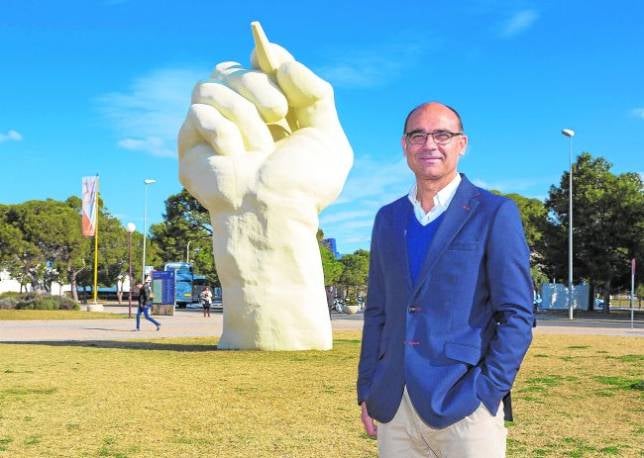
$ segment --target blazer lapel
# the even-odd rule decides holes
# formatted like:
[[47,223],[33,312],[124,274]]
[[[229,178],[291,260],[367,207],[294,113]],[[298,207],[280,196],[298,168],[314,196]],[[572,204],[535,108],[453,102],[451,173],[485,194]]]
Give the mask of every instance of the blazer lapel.
[[400,248],[396,251],[403,255],[397,258],[401,261],[400,269],[406,279],[407,287],[409,291],[412,289],[412,283],[409,268],[408,254],[407,239],[406,240],[407,225],[413,211],[412,205],[408,198],[405,197],[400,209],[397,213],[396,217],[393,222],[393,227],[395,236],[394,245]]
[[434,265],[466,222],[472,215],[479,203],[478,199],[473,198],[479,195],[477,188],[472,185],[463,174],[462,180],[447,210],[445,211],[444,218],[438,229],[430,246],[419,276],[411,295],[415,295],[423,284],[428,274],[432,269]]

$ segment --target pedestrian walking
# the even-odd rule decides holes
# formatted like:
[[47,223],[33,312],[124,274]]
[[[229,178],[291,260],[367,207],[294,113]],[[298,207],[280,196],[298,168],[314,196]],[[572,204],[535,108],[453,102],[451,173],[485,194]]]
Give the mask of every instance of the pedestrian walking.
[[138,307],[136,318],[136,331],[140,331],[140,318],[142,313],[145,318],[156,326],[156,330],[159,331],[161,326],[160,322],[151,317],[149,313],[152,304],[153,294],[151,287],[151,278],[146,277],[144,285],[137,283],[137,287],[139,288]]

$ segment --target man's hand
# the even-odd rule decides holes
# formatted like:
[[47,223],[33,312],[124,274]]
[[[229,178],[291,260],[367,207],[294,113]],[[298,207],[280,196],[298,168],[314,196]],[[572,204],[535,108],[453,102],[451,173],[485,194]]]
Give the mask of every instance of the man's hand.
[[255,69],[246,69],[236,62],[225,62],[216,66],[211,80],[196,85],[189,111],[178,138],[180,180],[185,187],[210,212],[215,260],[224,295],[224,331],[219,344],[221,348],[297,349],[331,349],[331,333],[316,235],[319,212],[338,197],[352,164],[352,151],[337,117],[332,87],[296,60],[283,48],[268,42],[258,23],[253,23],[255,48],[251,60]]
[[377,427],[375,423],[374,419],[369,416],[365,402],[361,402],[361,420],[363,424],[365,431],[370,437],[375,438],[377,437]]

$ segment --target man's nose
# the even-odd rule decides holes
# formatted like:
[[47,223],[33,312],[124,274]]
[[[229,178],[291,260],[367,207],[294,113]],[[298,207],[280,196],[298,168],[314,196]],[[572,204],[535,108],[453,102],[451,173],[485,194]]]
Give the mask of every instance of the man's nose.
[[424,147],[429,147],[434,148],[438,146],[438,145],[434,139],[433,135],[427,135],[424,143],[423,144]]

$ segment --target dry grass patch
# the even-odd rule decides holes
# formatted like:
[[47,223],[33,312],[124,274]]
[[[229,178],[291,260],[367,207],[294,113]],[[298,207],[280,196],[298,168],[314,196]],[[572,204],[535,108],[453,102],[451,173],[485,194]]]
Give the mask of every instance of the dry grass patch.
[[[362,432],[355,397],[355,375],[360,342],[358,332],[336,332],[335,349],[329,352],[277,352],[215,351],[212,339],[159,339],[146,342],[112,342],[96,344],[0,344],[0,456],[88,456],[123,457],[171,456],[280,457],[376,457],[376,444]],[[538,335],[514,390],[515,422],[510,428],[509,456],[641,456],[643,397],[638,384],[643,379],[642,340],[634,338]]]
[[512,456],[557,457],[623,456],[644,457],[644,430],[642,426],[644,418],[644,340],[636,337],[574,336],[537,335],[523,365],[513,391],[513,403],[515,407],[515,424],[510,427],[508,454]]

